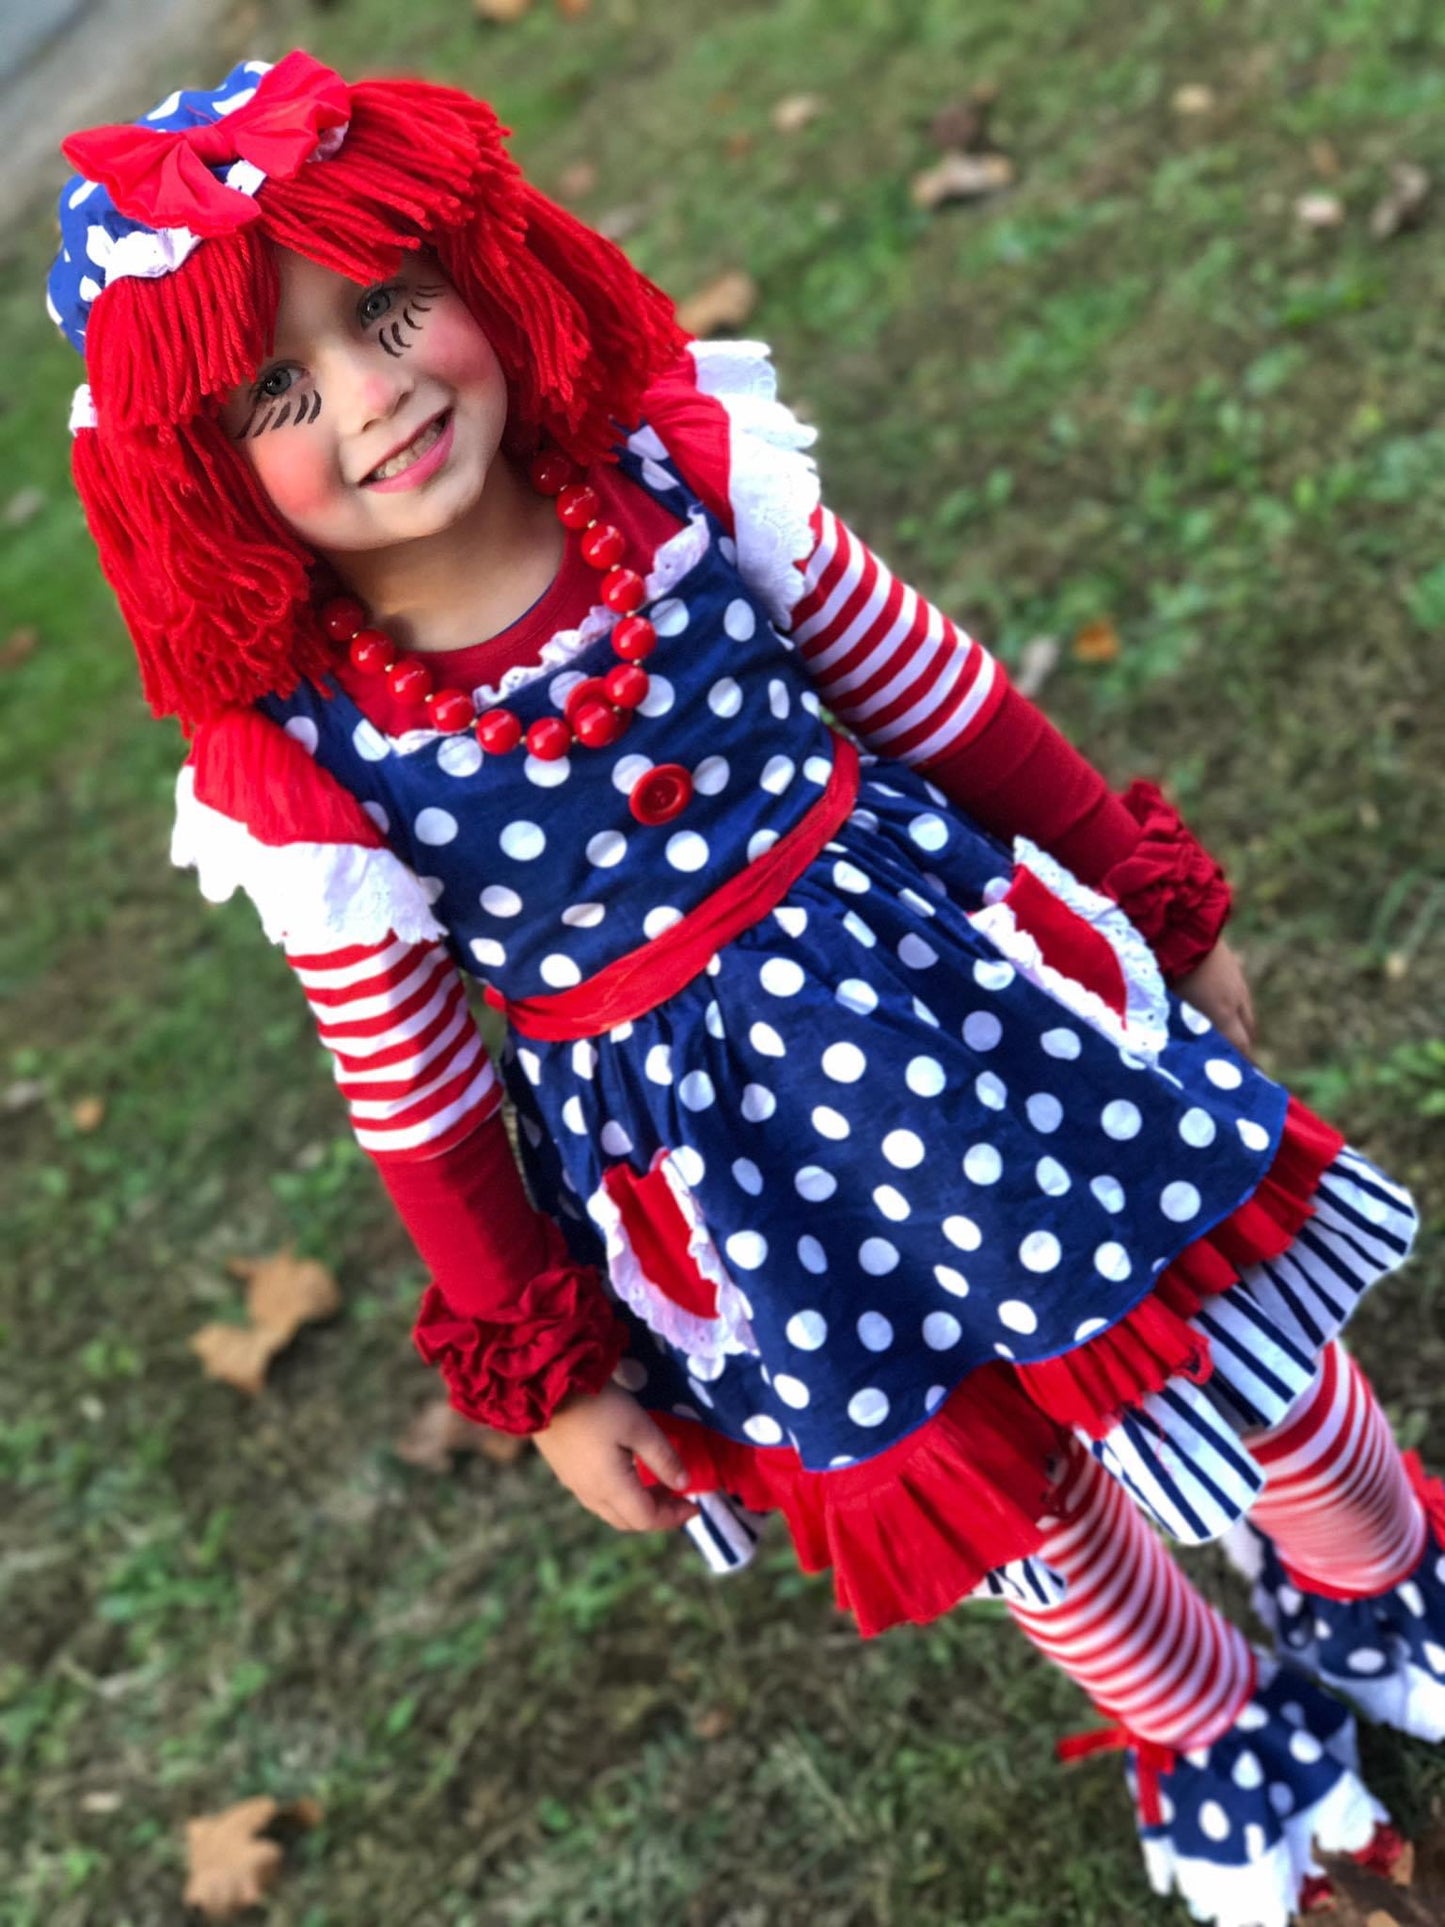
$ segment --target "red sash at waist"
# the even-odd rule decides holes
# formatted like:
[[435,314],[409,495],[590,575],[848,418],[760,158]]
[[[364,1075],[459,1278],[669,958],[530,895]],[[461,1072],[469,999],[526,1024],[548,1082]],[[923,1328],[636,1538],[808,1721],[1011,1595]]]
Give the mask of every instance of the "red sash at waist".
[[765,852],[656,937],[567,991],[513,1002],[489,986],[484,995],[522,1033],[543,1042],[569,1041],[596,1035],[653,1010],[701,973],[715,953],[770,912],[847,819],[856,799],[859,781],[859,753],[851,740],[835,733],[833,769],[820,798],[800,821]]

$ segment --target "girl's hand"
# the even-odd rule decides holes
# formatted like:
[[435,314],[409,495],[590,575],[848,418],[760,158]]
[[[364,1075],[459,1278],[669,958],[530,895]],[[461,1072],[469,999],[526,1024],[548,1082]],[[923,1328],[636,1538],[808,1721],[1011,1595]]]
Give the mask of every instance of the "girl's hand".
[[1196,1008],[1243,1054],[1252,1056],[1256,1033],[1255,1018],[1250,994],[1240,960],[1222,938],[1196,968],[1174,986],[1177,995]]
[[535,1436],[535,1444],[557,1477],[586,1508],[620,1531],[670,1530],[683,1524],[696,1510],[688,1500],[642,1485],[632,1460],[639,1459],[662,1481],[663,1488],[685,1482],[683,1461],[663,1433],[631,1395],[611,1384],[595,1395],[579,1395],[559,1408],[550,1426]]

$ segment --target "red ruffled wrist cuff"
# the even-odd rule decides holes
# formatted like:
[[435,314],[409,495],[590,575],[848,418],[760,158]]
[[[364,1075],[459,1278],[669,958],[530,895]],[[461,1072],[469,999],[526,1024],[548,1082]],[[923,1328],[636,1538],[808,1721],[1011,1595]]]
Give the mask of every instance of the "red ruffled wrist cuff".
[[457,1314],[434,1284],[422,1299],[412,1337],[423,1358],[441,1371],[452,1405],[466,1417],[507,1433],[528,1434],[545,1428],[563,1400],[575,1393],[596,1394],[610,1378],[626,1345],[627,1333],[591,1268],[566,1263],[532,1277],[505,1321]]
[[1191,972],[1216,945],[1231,907],[1231,892],[1222,866],[1201,846],[1155,784],[1136,779],[1118,800],[1141,827],[1137,845],[1106,872],[1097,886],[1115,899],[1150,945],[1166,980],[1173,984]]

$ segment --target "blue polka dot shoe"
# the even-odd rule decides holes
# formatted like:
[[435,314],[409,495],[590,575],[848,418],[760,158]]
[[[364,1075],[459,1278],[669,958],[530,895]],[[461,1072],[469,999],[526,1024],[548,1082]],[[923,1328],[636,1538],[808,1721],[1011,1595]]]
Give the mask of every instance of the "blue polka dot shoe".
[[1228,1537],[1228,1550],[1236,1565],[1253,1581],[1252,1604],[1273,1635],[1280,1652],[1347,1699],[1368,1718],[1427,1741],[1445,1740],[1445,1555],[1441,1542],[1439,1485],[1425,1478],[1412,1454],[1405,1459],[1416,1489],[1426,1506],[1428,1526],[1424,1553],[1412,1573],[1392,1589],[1370,1598],[1341,1601],[1304,1589],[1290,1578],[1272,1542],[1246,1522]]
[[[1179,1753],[1128,1739],[1127,1771],[1139,1810],[1139,1829],[1148,1877],[1157,1894],[1179,1893],[1194,1919],[1221,1927],[1286,1927],[1294,1916],[1327,1898],[1331,1890],[1314,1850],[1366,1857],[1389,1819],[1359,1779],[1353,1715],[1288,1665],[1260,1656],[1254,1689],[1231,1729],[1207,1747]],[[1060,1750],[1074,1755],[1110,1741],[1105,1733]]]

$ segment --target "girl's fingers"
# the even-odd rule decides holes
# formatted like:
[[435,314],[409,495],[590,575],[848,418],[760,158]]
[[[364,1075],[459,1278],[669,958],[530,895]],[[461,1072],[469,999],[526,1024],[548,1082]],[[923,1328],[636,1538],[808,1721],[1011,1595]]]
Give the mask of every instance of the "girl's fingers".
[[686,1484],[686,1471],[682,1458],[665,1435],[642,1410],[638,1407],[637,1422],[627,1435],[626,1446],[650,1470],[663,1486],[678,1490]]

